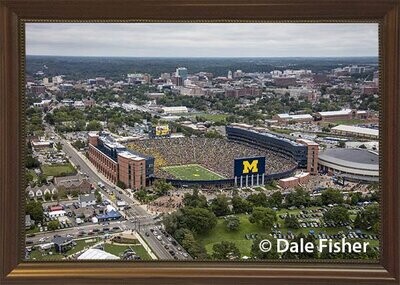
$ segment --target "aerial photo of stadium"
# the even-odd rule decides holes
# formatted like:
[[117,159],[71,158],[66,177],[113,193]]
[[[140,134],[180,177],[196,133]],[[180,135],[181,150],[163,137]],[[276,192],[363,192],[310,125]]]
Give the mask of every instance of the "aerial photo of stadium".
[[288,176],[297,168],[298,164],[293,158],[275,152],[266,148],[237,141],[225,139],[205,138],[165,138],[161,139],[150,139],[134,141],[128,147],[134,151],[145,155],[154,157],[155,164],[154,171],[155,178],[164,178],[172,182],[179,180],[190,182],[195,181],[199,184],[206,184],[206,182],[225,183],[234,183],[234,167],[235,159],[257,157],[265,157],[266,163],[265,171],[259,174],[259,182],[252,182],[255,184],[261,184],[261,175],[264,174],[265,181],[277,175],[281,178],[281,176]]

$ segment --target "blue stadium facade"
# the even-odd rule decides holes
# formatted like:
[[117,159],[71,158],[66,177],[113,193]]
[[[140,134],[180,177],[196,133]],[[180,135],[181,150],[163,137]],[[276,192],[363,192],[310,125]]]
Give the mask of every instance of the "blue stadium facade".
[[307,146],[296,142],[284,137],[269,133],[263,133],[252,130],[234,126],[226,126],[226,134],[228,139],[234,141],[238,142],[243,143],[250,146],[255,146],[266,149],[270,150],[285,157],[289,157],[296,161],[299,168],[307,168]]

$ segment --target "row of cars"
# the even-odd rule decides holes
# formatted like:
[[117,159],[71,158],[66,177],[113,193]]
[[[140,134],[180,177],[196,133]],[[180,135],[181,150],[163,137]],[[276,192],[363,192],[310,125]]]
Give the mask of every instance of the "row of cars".
[[152,233],[156,238],[169,253],[172,257],[173,259],[177,260],[179,259],[179,255],[186,259],[190,256],[185,252],[173,237],[168,234],[165,230],[158,228],[150,228],[151,233],[147,232],[145,234],[148,238]]

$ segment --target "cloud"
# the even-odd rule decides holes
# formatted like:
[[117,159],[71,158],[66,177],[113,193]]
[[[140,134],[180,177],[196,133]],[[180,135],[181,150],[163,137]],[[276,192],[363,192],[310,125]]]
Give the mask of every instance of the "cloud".
[[141,23],[26,23],[26,48],[27,54],[36,55],[92,56],[127,56],[168,57],[218,57],[222,56],[229,57],[246,56],[250,57],[303,56],[378,56],[378,24],[370,23],[340,23],[318,24],[268,23]]

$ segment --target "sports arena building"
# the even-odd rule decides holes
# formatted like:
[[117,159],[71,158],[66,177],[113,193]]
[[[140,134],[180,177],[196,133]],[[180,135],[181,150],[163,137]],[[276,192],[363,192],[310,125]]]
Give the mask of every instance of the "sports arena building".
[[229,140],[237,141],[248,145],[262,148],[270,150],[285,157],[289,157],[296,161],[299,168],[305,169],[312,174],[317,174],[317,166],[319,149],[318,144],[312,141],[304,139],[298,139],[295,141],[289,138],[268,132],[266,128],[255,127],[245,124],[232,124],[226,127],[226,134]]
[[110,181],[115,184],[119,181],[123,182],[127,188],[136,189],[146,186],[153,175],[154,171],[154,158],[150,156],[144,156],[126,148],[126,147],[116,141],[110,136],[105,133],[89,133],[89,141],[88,158],[101,173]]
[[349,181],[362,182],[370,183],[371,182],[379,182],[379,157],[377,153],[369,150],[356,148],[331,148],[323,151],[319,156],[318,169],[321,171]]

